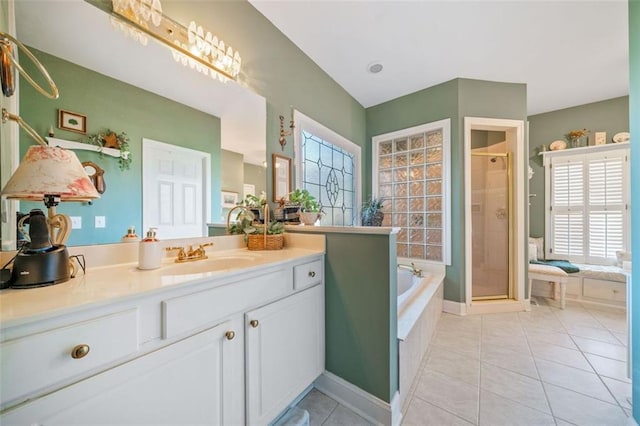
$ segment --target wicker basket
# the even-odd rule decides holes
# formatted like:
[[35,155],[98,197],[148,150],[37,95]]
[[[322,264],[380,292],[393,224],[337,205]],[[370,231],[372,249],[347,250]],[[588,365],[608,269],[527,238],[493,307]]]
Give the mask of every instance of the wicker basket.
[[247,246],[249,250],[281,250],[284,246],[284,236],[281,234],[270,235],[260,234],[251,234],[247,236],[248,238]]

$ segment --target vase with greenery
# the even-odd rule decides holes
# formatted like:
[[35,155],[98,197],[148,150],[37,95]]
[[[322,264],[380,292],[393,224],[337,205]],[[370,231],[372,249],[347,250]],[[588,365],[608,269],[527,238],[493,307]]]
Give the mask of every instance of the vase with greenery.
[[577,130],[573,130],[564,135],[568,143],[570,148],[582,147],[587,146],[588,142],[588,136],[590,131],[586,129],[579,129]]
[[297,189],[289,194],[289,203],[291,204],[298,205],[300,210],[300,216],[303,223],[307,225],[312,225],[322,216],[322,205],[305,189]]
[[371,197],[362,205],[361,216],[362,226],[381,226],[384,218],[383,206],[384,200],[373,197]]

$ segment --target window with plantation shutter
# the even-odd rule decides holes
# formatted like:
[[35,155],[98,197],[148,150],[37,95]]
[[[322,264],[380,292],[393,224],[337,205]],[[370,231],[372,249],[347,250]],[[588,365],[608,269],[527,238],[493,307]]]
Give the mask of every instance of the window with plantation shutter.
[[545,159],[546,169],[546,178],[549,185],[547,193],[547,237],[547,258],[566,259],[581,263],[606,264],[615,261],[617,250],[627,250],[629,242],[629,217],[628,148],[617,147],[603,151],[584,153],[589,148],[581,150],[581,154],[573,154],[569,151],[556,155],[552,154]]

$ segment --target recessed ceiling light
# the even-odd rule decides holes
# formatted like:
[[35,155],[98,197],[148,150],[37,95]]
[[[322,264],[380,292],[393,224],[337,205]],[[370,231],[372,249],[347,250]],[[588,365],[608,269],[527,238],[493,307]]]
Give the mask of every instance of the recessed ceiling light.
[[381,63],[377,62],[372,62],[374,63],[370,63],[367,68],[370,73],[375,74],[379,73],[383,70],[383,66]]

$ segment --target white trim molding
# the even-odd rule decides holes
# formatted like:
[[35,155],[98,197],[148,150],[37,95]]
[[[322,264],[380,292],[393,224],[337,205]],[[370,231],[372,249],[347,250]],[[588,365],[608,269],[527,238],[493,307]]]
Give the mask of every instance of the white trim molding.
[[399,393],[395,393],[390,404],[386,402],[352,384],[332,373],[325,371],[313,384],[318,390],[344,405],[370,422],[377,425],[389,425],[396,426],[401,424],[402,418]]
[[445,300],[443,302],[443,312],[458,315],[467,315],[467,307],[466,303],[462,302],[458,302]]

